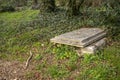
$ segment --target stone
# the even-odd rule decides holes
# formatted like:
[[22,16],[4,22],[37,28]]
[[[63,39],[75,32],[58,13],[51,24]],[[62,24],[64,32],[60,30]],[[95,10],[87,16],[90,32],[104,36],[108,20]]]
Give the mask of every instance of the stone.
[[57,36],[56,37],[51,39],[50,41],[54,43],[64,44],[74,46],[83,48],[101,39],[105,37],[106,34],[104,30],[102,30],[99,28],[81,28],[81,29],[70,32]]
[[104,38],[100,40],[84,48],[81,48],[81,53],[84,54],[93,54],[97,52],[99,50],[103,49],[106,44],[106,39]]

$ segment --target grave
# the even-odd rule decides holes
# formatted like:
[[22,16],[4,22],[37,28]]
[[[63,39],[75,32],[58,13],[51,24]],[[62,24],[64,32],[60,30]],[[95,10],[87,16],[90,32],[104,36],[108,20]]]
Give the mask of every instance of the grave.
[[81,52],[84,53],[95,53],[98,48],[95,47],[101,47],[104,43],[105,45],[105,39],[102,39],[105,37],[106,33],[105,31],[99,28],[81,28],[81,29],[70,32],[63,34],[60,35],[55,37],[56,38],[52,38],[50,41],[54,43],[56,43],[68,45],[79,47],[81,48]]
[[81,53],[84,54],[86,53],[91,54],[95,53],[99,50],[103,49],[105,47],[106,43],[106,38],[104,38],[100,40],[84,48],[81,48]]

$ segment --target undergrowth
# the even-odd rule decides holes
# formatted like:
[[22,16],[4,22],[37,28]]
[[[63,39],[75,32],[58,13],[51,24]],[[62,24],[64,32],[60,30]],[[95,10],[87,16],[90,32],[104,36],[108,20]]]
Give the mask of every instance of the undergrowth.
[[[48,77],[56,80],[57,79],[66,79],[73,80],[71,79],[82,80],[119,80],[120,68],[119,60],[120,52],[120,45],[118,44],[120,40],[119,18],[120,12],[119,10],[113,9],[106,7],[97,8],[88,8],[82,9],[83,15],[71,17],[70,18],[65,15],[65,11],[61,9],[61,10],[57,11],[54,13],[39,14],[39,10],[28,10],[19,12],[15,12],[11,13],[11,12],[0,13],[0,59],[16,60],[15,59],[22,61],[27,60],[25,59],[27,58],[22,56],[27,56],[29,51],[32,51],[34,54],[34,58],[32,58],[36,61],[40,61],[37,63],[36,70],[41,72],[42,75],[47,78]],[[49,40],[53,37],[63,33],[67,32],[81,28],[82,27],[97,27],[105,29],[108,31],[108,37],[113,40],[116,41],[110,46],[109,46],[99,53],[95,55],[86,55],[82,57],[84,58],[79,58],[76,53],[75,48],[73,47],[62,45],[58,45],[56,46],[52,44]],[[31,73],[26,75],[30,78],[30,75],[34,76],[35,75]]]

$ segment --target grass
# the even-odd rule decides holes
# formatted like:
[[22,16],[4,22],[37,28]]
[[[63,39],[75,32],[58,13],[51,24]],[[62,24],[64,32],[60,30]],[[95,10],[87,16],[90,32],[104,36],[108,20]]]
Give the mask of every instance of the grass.
[[[32,10],[24,10],[26,11],[18,12],[20,11],[16,12],[8,12],[0,13],[0,17],[4,22],[4,20],[10,22],[19,21],[17,22],[21,21],[25,21],[32,20],[37,17],[38,16],[35,16],[40,12],[38,10],[34,11]],[[34,15],[35,13],[36,15]]]
[[[36,71],[40,72],[44,79],[61,80],[61,79],[66,80],[96,80],[119,80],[120,78],[120,63],[119,59],[120,57],[120,47],[119,42],[120,36],[118,27],[117,28],[111,30],[115,30],[118,29],[116,32],[118,34],[113,34],[115,35],[116,43],[115,42],[111,44],[102,51],[95,55],[84,55],[83,58],[79,58],[77,55],[74,47],[72,47],[64,45],[53,45],[53,44],[49,42],[49,39],[57,35],[77,29],[78,29],[85,25],[85,27],[89,27],[94,26],[98,27],[105,28],[109,26],[113,26],[113,27],[118,25],[117,20],[113,25],[110,20],[114,21],[118,15],[119,14],[112,15],[112,17],[110,12],[107,12],[105,8],[101,8],[105,10],[102,12],[100,12],[97,8],[95,12],[91,11],[84,11],[85,15],[82,16],[69,18],[65,16],[64,11],[59,11],[54,13],[39,15],[38,17],[39,11],[37,10],[27,10],[19,12],[7,13],[9,12],[1,13],[0,14],[0,59],[3,60],[14,60],[25,61],[26,59],[26,55],[27,57],[30,50],[34,55],[33,61],[36,62],[35,69]],[[34,80],[34,72],[31,71],[26,74],[26,77],[29,78],[33,77]],[[111,16],[111,19],[107,18],[109,16]],[[112,36],[113,32],[108,36]],[[108,16],[106,15],[109,14]]]
[[64,67],[60,67],[55,65],[53,65],[49,67],[48,70],[48,75],[49,73],[51,77],[57,79],[64,79],[68,73],[68,72]]

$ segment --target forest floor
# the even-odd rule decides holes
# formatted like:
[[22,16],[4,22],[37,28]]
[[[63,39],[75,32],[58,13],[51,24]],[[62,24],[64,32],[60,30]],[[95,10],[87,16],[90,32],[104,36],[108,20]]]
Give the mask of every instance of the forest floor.
[[[60,15],[58,14],[59,12],[48,14],[39,15],[39,10],[24,10],[26,11],[12,12],[8,12],[0,13],[0,80],[120,80],[120,59],[120,36],[119,32],[117,37],[116,35],[116,39],[114,42],[109,36],[107,40],[108,43],[105,49],[102,51],[97,52],[95,55],[87,55],[87,54],[81,57],[77,56],[76,48],[74,47],[63,45],[56,45],[56,46],[48,41],[53,37],[60,34],[78,29],[82,27],[89,27],[86,25],[92,25],[96,27],[103,28],[108,24],[103,23],[99,21],[98,17],[92,18],[91,14],[87,14],[79,17],[69,18],[68,18],[62,13],[65,11],[61,11]],[[33,52],[33,56],[29,63],[29,65],[27,69],[25,69],[25,66],[26,62],[30,55],[29,52]],[[105,17],[100,17],[100,21],[103,18]],[[98,13],[94,13],[98,15],[99,11]]]
[[[8,61],[0,60],[0,80],[27,80],[23,77],[25,77],[26,73],[28,70],[25,70],[24,67],[24,63],[22,63],[18,61]],[[31,70],[33,69],[28,69]],[[30,67],[32,67],[31,65]]]

